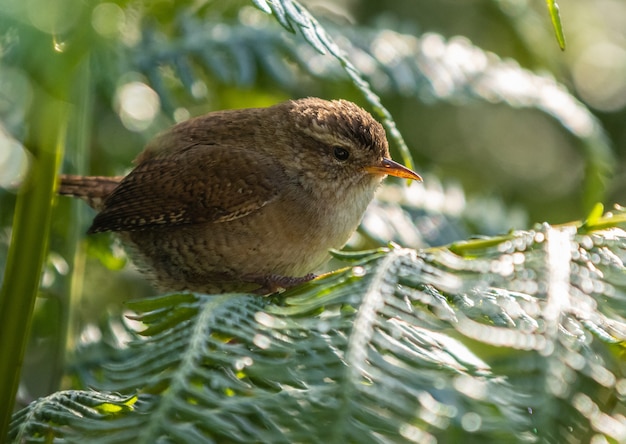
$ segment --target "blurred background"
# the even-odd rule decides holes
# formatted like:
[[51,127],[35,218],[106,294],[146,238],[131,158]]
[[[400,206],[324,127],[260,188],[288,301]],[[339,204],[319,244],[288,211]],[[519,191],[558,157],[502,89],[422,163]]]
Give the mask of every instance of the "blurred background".
[[[476,235],[492,235],[546,221],[553,224],[585,218],[596,202],[625,204],[626,178],[626,3],[622,0],[570,0],[560,6],[567,47],[560,51],[544,0],[402,0],[391,2],[349,0],[303,2],[371,85],[391,113],[425,182],[407,188],[389,179],[350,248],[368,248],[393,240],[415,248],[444,244]],[[114,176],[126,173],[145,142],[172,123],[216,109],[266,106],[291,98],[309,96],[350,99],[372,110],[334,57],[318,53],[299,33],[290,34],[271,16],[246,1],[154,1],[0,0],[0,280],[5,264],[17,194],[30,185],[29,168],[39,160],[29,152],[46,125],[64,125],[61,172]],[[121,245],[109,235],[83,236],[94,213],[83,204],[62,197],[55,202],[49,247],[27,360],[21,402],[55,390],[62,371],[64,353],[78,340],[96,340],[100,330],[93,328],[126,299],[155,293],[128,265]],[[394,158],[401,159],[400,142],[390,138]],[[51,368],[49,378],[41,378],[41,365]]]

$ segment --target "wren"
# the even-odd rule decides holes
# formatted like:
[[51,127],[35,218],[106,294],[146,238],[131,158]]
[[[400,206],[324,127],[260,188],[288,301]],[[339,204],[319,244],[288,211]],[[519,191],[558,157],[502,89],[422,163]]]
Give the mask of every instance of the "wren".
[[422,181],[418,174],[391,160],[384,128],[367,112],[349,101],[306,98],[263,108],[217,111],[179,123],[150,141],[135,161],[136,167],[125,177],[105,177],[61,175],[59,194],[81,197],[98,211],[87,233],[111,231],[119,234],[135,263],[160,290],[217,293],[240,291],[270,292],[314,278],[311,272],[329,259],[329,248],[342,248],[356,229],[379,184],[386,175]]

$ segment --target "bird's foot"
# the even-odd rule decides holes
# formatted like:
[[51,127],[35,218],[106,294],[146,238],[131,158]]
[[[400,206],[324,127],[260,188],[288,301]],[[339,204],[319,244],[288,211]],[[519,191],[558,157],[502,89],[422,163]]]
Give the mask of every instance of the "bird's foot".
[[273,274],[261,277],[254,280],[262,286],[255,292],[263,294],[275,293],[282,289],[288,289],[314,279],[318,276],[314,273],[310,273],[301,277],[292,277]]

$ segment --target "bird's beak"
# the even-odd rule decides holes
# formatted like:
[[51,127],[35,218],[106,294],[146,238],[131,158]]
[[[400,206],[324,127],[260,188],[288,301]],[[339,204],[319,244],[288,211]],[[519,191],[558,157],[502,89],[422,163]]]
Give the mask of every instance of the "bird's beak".
[[421,182],[422,180],[421,176],[416,173],[408,168],[392,160],[384,157],[380,165],[367,166],[365,169],[368,173],[379,175],[389,175],[393,176],[407,179],[414,180]]

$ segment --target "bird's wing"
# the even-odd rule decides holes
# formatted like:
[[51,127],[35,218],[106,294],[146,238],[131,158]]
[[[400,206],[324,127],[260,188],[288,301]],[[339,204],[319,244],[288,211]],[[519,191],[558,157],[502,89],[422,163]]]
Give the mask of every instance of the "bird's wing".
[[261,155],[254,150],[206,145],[195,145],[173,153],[148,159],[138,165],[120,184],[104,202],[104,208],[95,218],[88,233],[107,231],[135,231],[157,226],[167,226],[213,222],[224,222],[245,216],[257,210],[276,198],[280,190],[279,184],[283,183],[284,173],[277,163],[270,157]]

